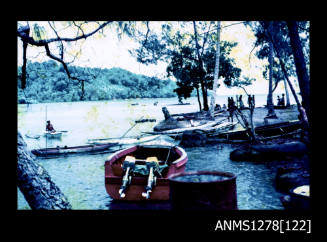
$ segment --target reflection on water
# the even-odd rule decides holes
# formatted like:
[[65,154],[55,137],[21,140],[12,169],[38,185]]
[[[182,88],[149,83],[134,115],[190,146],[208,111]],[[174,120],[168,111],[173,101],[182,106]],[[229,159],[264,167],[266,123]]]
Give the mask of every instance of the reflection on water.
[[[87,139],[111,137],[120,137],[134,124],[134,120],[141,118],[156,118],[157,122],[163,119],[161,108],[167,104],[177,103],[175,98],[168,99],[148,99],[128,101],[57,103],[25,105],[18,105],[18,129],[24,137],[29,149],[60,146],[72,146],[86,144]],[[104,154],[84,155],[76,155],[50,159],[36,159],[46,169],[54,181],[66,196],[74,209],[144,209],[148,210],[155,209],[166,210],[170,208],[169,202],[150,202],[136,203],[114,202],[106,192],[104,184],[104,161],[111,153]],[[236,174],[238,209],[283,209],[279,199],[281,194],[276,191],[273,184],[276,172],[272,163],[234,162],[229,159],[229,153],[234,148],[233,144],[221,146],[213,145],[205,147],[185,148],[189,158],[185,171],[210,170],[229,172]],[[68,130],[60,139],[46,140],[43,136],[39,139],[30,139],[25,137],[25,133],[36,134],[41,134],[44,129],[46,119],[51,120],[56,130]],[[189,112],[197,111],[198,107],[196,99],[191,99],[191,105],[166,106],[171,113]],[[126,136],[140,135],[142,131],[150,131],[156,123],[139,123]],[[20,191],[18,191],[18,209],[28,209],[28,205]],[[130,105],[135,102],[139,102],[139,106]],[[159,104],[155,107],[153,103],[158,100]]]

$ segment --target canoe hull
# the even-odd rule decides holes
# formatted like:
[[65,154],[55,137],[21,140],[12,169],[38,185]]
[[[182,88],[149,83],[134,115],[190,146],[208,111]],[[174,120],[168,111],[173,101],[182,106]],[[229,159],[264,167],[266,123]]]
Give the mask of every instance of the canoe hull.
[[[145,190],[145,186],[147,185],[147,176],[132,176],[131,182],[126,191],[126,196],[123,198],[121,198],[118,192],[122,184],[123,171],[121,167],[121,163],[124,159],[126,155],[130,155],[135,153],[139,148],[144,146],[134,146],[117,152],[108,158],[105,162],[105,187],[107,192],[113,199],[117,200],[138,201],[147,200],[141,195]],[[174,149],[172,153],[175,153],[177,159],[171,163],[162,178],[157,178],[156,184],[153,188],[149,199],[148,200],[161,201],[169,200],[169,184],[168,177],[174,174],[182,172],[185,170],[185,166],[188,160],[187,154],[182,148],[178,147],[174,147],[170,149]],[[157,147],[152,150],[158,150],[161,149]]]
[[108,145],[88,145],[84,146],[66,147],[51,148],[43,149],[35,149],[31,151],[34,155],[43,157],[52,156],[63,155],[67,154],[84,153],[89,153],[102,151],[106,150],[112,146],[114,145],[109,144],[111,145],[106,144]]
[[103,139],[97,139],[89,140],[88,143],[91,144],[108,144],[127,145],[134,145],[150,141],[157,139],[160,135],[151,135],[153,136],[142,137],[138,139],[139,138],[121,138]]
[[55,133],[48,132],[44,132],[44,136],[51,139],[52,138],[61,138],[62,136],[62,132],[53,132]]
[[[301,125],[299,121],[292,122],[291,121],[287,122],[280,123],[261,126],[255,128],[255,133],[260,136],[265,137],[272,137],[285,134],[294,132],[301,128]],[[249,131],[245,130],[234,131],[232,130],[233,131],[224,132],[217,135],[218,138],[221,138],[229,140],[248,140],[250,136],[250,135]]]

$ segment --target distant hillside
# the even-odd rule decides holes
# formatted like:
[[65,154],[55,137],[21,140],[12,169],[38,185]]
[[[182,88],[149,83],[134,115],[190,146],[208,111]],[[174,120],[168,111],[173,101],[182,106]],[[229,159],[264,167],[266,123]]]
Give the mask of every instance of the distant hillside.
[[[135,98],[152,98],[175,97],[178,95],[173,91],[176,87],[175,82],[169,79],[162,80],[158,78],[135,74],[126,70],[119,68],[103,69],[99,68],[79,67],[69,67],[72,74],[86,80],[85,85],[85,92],[84,101],[90,101],[120,99]],[[27,85],[24,91],[20,88],[21,84],[18,79],[18,103],[31,102],[35,102],[39,103],[46,102],[61,102],[80,101],[81,93],[81,87],[78,81],[69,80],[62,66],[58,64],[55,61],[41,62],[29,62],[27,66]],[[18,74],[21,74],[21,67],[18,67]]]

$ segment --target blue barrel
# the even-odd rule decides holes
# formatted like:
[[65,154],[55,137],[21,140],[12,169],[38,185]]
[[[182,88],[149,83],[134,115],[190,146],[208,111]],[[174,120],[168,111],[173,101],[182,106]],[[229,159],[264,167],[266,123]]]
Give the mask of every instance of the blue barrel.
[[172,210],[237,210],[236,176],[233,174],[228,172],[214,171],[197,171],[193,172],[186,172],[175,174],[169,177],[170,193],[170,198]]

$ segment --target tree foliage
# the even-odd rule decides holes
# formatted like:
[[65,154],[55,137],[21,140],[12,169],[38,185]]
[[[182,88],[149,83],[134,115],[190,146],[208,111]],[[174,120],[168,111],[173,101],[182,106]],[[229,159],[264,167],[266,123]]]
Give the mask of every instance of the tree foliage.
[[[138,75],[120,68],[103,69],[74,66],[70,66],[70,72],[88,81],[85,85],[85,93],[84,100],[92,101],[105,100],[135,98],[149,98],[172,97],[176,96],[173,91],[176,87],[175,82],[169,79],[162,80],[155,77],[150,77],[143,75]],[[26,87],[24,92],[18,81],[18,98],[20,103],[25,102],[60,102],[79,101],[81,93],[77,80],[70,81],[67,76],[61,65],[58,65],[55,61],[51,60],[43,63],[35,62],[28,62],[27,69],[28,76],[26,82]],[[17,72],[21,72],[21,67],[19,67]]]
[[[281,58],[284,63],[288,75],[295,77],[296,75],[296,71],[289,38],[287,24],[285,21],[273,21],[272,27],[272,31],[268,33],[267,21],[253,21],[251,22],[246,22],[245,25],[250,26],[254,33],[256,38],[254,49],[256,49],[255,55],[260,59],[264,59],[268,58],[269,54],[269,38],[273,37],[274,41],[275,49],[278,49],[279,54]],[[305,21],[300,21],[296,23],[298,23],[302,46],[303,46],[308,71],[309,70],[310,60],[309,35],[309,22]],[[278,58],[274,58],[273,63],[273,70],[274,89],[276,88],[279,82],[285,78],[281,69],[280,64]],[[263,74],[264,78],[268,79],[268,65],[264,66]]]
[[[186,98],[190,97],[193,90],[201,88],[203,96],[203,103],[206,104],[207,93],[207,89],[212,89],[213,84],[216,49],[215,43],[217,37],[213,31],[215,26],[215,22],[199,22],[193,23],[195,27],[193,31],[192,22],[162,23],[160,33],[152,30],[148,24],[146,31],[140,34],[138,40],[140,47],[131,52],[139,62],[146,64],[156,64],[160,61],[164,61],[168,63],[167,72],[167,76],[174,76],[177,80],[177,87],[175,91],[180,98]],[[224,83],[228,86],[233,86],[233,82],[239,78],[241,73],[241,69],[235,66],[234,60],[230,56],[231,49],[238,44],[234,42],[221,41],[221,49],[219,71],[219,77],[224,78]]]

